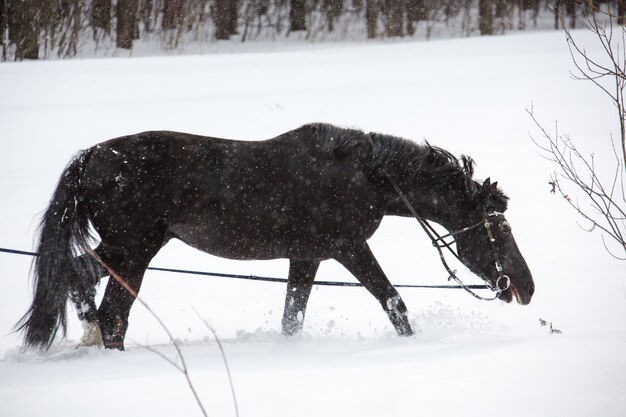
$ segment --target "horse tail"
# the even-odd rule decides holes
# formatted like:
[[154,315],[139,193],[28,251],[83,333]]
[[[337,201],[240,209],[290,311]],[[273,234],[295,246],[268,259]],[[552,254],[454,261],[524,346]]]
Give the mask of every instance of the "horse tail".
[[27,347],[50,348],[60,326],[66,334],[66,303],[71,291],[81,291],[85,284],[80,282],[82,277],[93,272],[89,264],[77,260],[76,255],[79,248],[85,248],[91,239],[89,228],[89,211],[81,195],[81,180],[93,148],[79,152],[67,166],[62,175],[48,207],[41,221],[38,248],[39,255],[34,262],[33,278],[34,296],[32,304],[26,313],[16,325],[16,330],[24,332],[24,343]]

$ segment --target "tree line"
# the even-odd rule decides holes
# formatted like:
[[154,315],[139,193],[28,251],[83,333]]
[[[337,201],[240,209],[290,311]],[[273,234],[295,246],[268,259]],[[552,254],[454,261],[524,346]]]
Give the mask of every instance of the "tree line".
[[305,39],[313,40],[338,31],[340,26],[353,28],[335,37],[346,39],[356,36],[369,39],[413,36],[419,24],[425,25],[429,36],[429,25],[438,22],[459,26],[460,33],[466,36],[476,33],[482,35],[498,34],[513,29],[521,30],[535,26],[539,15],[553,15],[555,29],[564,21],[570,27],[576,27],[578,18],[608,7],[622,17],[626,0],[331,0],[0,0],[0,42],[2,49],[2,60],[40,59],[56,55],[63,58],[75,56],[86,38],[97,48],[100,44],[113,45],[118,48],[132,49],[134,43],[149,37],[158,37],[165,48],[176,49],[189,39],[207,42],[232,39],[243,42],[255,39],[277,39],[302,32]]

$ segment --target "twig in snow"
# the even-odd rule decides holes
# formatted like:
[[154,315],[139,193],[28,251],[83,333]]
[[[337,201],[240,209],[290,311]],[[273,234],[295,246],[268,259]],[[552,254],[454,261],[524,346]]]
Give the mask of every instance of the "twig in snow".
[[550,330],[550,334],[562,334],[562,331],[554,328],[552,322],[549,322],[540,318],[539,321],[541,326],[544,327],[549,326]]
[[114,279],[146,309],[155,319],[168,336],[175,348],[181,365],[157,351],[146,346],[146,348],[164,359],[183,374],[192,393],[203,415],[209,417],[190,378],[189,371],[184,356],[180,347],[167,327],[160,318],[126,281],[108,266],[94,251],[89,248],[85,248],[86,252],[90,254],[98,263],[107,270],[110,276]]
[[239,417],[238,404],[236,397],[234,386],[226,355],[220,340],[215,330],[208,322],[208,321],[201,316],[194,307],[194,311],[198,317],[212,334],[216,342],[221,353],[222,358],[224,363],[228,378],[231,390],[234,405],[235,413],[236,417]]

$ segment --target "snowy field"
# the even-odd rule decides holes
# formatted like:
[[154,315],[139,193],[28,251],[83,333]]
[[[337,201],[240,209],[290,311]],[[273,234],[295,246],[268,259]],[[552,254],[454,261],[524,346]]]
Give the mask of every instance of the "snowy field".
[[[232,370],[241,416],[605,416],[626,416],[626,263],[613,260],[604,250],[599,236],[582,231],[563,200],[550,194],[547,182],[553,167],[539,157],[528,135],[539,135],[524,108],[532,106],[545,127],[553,130],[555,121],[582,149],[608,155],[607,139],[618,130],[614,109],[598,89],[568,77],[572,67],[563,34],[550,32],[499,37],[377,45],[332,45],[274,52],[201,56],[4,63],[0,68],[0,246],[32,250],[39,218],[66,163],[76,151],[109,138],[146,130],[168,129],[229,138],[265,139],[308,122],[323,121],[432,142],[457,154],[469,154],[478,162],[476,177],[496,179],[512,199],[507,215],[520,248],[534,275],[537,291],[530,306],[481,302],[458,290],[401,290],[417,336],[398,339],[375,299],[362,289],[316,287],[311,296],[303,336],[285,341],[279,332],[285,285],[176,275],[159,272],[147,272],[141,295],[180,341],[194,382],[210,416],[234,416],[226,374],[216,343],[194,311],[211,322],[222,340]],[[0,416],[145,416],[200,415],[182,375],[145,345],[172,357],[175,353],[165,334],[143,308],[136,304],[131,313],[126,352],[74,347],[82,332],[72,309],[68,337],[45,352],[24,352],[12,327],[30,304],[29,257],[0,254]],[[374,252],[393,283],[444,284],[446,275],[431,244],[411,219],[387,218],[370,242]],[[155,266],[286,277],[288,261],[238,262],[216,258],[171,241],[152,262]],[[339,264],[324,261],[317,279],[355,280]],[[574,32],[590,51],[600,52],[589,34]],[[551,334],[538,320],[549,320],[563,334]],[[480,283],[465,269],[462,273],[470,283]]]

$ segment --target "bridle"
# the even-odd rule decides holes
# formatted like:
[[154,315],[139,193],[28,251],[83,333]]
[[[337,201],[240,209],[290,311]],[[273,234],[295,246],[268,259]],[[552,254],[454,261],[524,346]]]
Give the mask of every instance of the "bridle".
[[[495,245],[496,241],[492,231],[492,224],[491,219],[499,217],[504,217],[504,214],[496,211],[492,211],[486,214],[485,217],[476,223],[448,233],[442,236],[431,226],[429,222],[418,215],[415,209],[397,183],[383,168],[381,171],[389,181],[400,198],[411,214],[417,221],[430,239],[433,246],[437,249],[442,263],[444,267],[449,274],[448,280],[453,280],[459,284],[462,288],[474,297],[481,300],[491,301],[498,299],[503,292],[510,288],[510,280],[509,276],[505,274]],[[451,246],[456,242],[455,237],[463,233],[481,226],[484,226],[491,248],[494,260],[494,265],[498,275],[494,285],[491,280],[481,274],[478,275],[484,280],[487,287],[495,293],[490,297],[485,297],[478,294],[473,291],[457,277],[456,270],[452,270],[446,261],[443,250],[446,249],[458,260],[463,263],[459,255]],[[370,134],[366,134],[369,144],[374,152],[374,143]],[[445,241],[448,237],[453,239],[449,242]]]
[[[421,219],[428,230],[427,232],[432,242],[433,246],[437,248],[444,266],[450,275],[448,279],[453,279],[468,292],[475,297],[482,300],[496,300],[505,291],[510,287],[510,278],[504,272],[498,252],[495,246],[496,240],[492,232],[492,224],[491,219],[499,217],[505,217],[503,213],[494,211],[487,214],[480,222],[449,233],[441,237],[426,220]],[[454,237],[464,232],[480,227],[484,226],[491,247],[491,251],[494,259],[494,264],[498,277],[496,278],[495,285],[487,278],[479,274],[479,275],[485,282],[488,288],[495,293],[492,297],[484,297],[474,292],[465,285],[456,275],[456,270],[451,271],[445,260],[442,251],[445,247],[456,258],[462,262],[457,252],[451,246],[455,242]],[[444,240],[449,237],[453,237],[453,241],[447,242]]]

